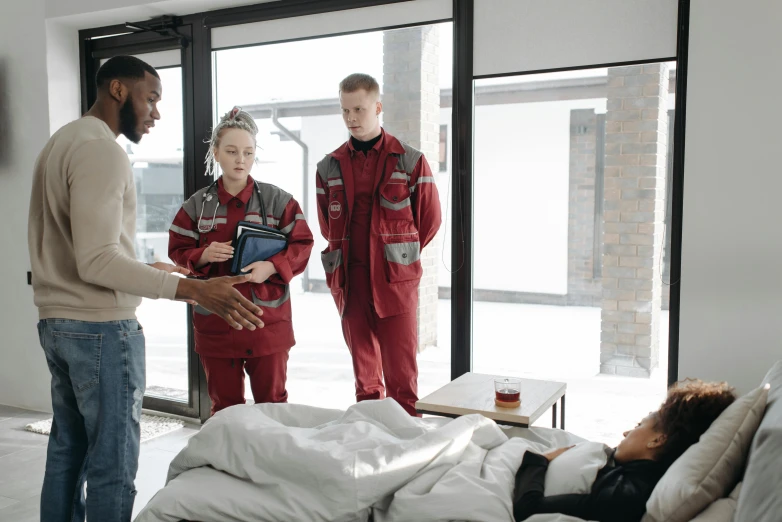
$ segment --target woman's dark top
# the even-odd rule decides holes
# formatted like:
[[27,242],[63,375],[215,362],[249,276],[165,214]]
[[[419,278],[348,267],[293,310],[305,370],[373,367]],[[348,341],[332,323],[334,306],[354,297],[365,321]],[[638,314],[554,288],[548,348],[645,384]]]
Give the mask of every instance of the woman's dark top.
[[559,513],[599,522],[639,522],[646,511],[646,503],[656,484],[665,472],[657,462],[650,460],[638,460],[615,466],[612,458],[599,472],[589,494],[572,494],[544,497],[545,476],[549,463],[546,457],[528,451],[516,475],[513,499],[514,519],[520,522],[534,514],[545,513]]

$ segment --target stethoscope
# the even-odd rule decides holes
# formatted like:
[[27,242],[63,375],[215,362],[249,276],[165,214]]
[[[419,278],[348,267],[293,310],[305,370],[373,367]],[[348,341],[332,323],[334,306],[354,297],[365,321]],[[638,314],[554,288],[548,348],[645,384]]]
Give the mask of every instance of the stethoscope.
[[[216,213],[220,205],[219,204],[215,206],[211,223],[205,227],[201,225],[206,202],[212,201],[216,195],[212,190],[216,188],[218,180],[214,180],[207,188],[203,195],[201,210],[197,224],[197,227],[199,234],[205,234],[212,231],[216,228],[214,224]],[[267,221],[267,217],[263,200],[258,182],[254,182],[254,188],[260,203],[260,213],[263,225],[268,226]]]

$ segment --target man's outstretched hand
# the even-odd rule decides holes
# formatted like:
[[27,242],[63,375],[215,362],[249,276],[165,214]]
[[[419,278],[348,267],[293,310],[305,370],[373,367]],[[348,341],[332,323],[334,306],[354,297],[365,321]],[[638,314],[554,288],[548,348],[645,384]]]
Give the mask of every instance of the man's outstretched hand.
[[222,317],[229,325],[238,330],[245,328],[252,330],[265,326],[260,317],[263,313],[260,308],[242,295],[234,286],[251,280],[251,274],[237,276],[221,277],[205,280],[182,279],[179,283],[176,296],[177,299],[195,301],[202,307]]

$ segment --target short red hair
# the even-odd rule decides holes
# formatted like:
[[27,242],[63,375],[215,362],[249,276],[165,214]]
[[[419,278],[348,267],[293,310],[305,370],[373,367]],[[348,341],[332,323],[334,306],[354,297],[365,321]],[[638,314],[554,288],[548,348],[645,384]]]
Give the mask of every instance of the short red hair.
[[362,89],[366,90],[369,93],[379,96],[380,92],[380,88],[378,82],[371,75],[360,73],[355,73],[348,76],[339,83],[339,92],[352,93]]

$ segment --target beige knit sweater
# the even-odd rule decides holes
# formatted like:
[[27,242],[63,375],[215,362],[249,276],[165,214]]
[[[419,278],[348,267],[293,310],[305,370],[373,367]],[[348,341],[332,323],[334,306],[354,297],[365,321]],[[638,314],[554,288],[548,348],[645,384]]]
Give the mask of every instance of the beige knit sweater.
[[56,318],[94,322],[133,319],[141,297],[175,299],[179,277],[151,267],[135,259],[136,193],[134,178],[128,158],[108,125],[100,119],[88,116],[68,124],[54,134],[38,157],[35,168],[29,212],[28,243],[33,277],[34,298],[41,319]]

